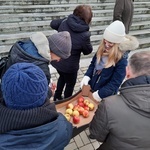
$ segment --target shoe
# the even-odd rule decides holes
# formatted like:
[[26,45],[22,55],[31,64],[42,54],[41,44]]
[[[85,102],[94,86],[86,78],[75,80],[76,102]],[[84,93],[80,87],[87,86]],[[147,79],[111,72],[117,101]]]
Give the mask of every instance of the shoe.
[[62,95],[60,98],[56,98],[55,95],[53,101],[58,101],[63,99]]
[[96,139],[93,137],[94,136],[90,134],[88,137],[91,139]]

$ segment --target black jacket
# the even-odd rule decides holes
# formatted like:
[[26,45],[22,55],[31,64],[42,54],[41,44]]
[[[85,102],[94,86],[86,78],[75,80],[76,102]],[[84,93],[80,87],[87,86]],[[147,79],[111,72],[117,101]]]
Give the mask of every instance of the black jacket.
[[67,73],[72,73],[78,71],[79,67],[79,64],[81,52],[85,55],[87,55],[91,53],[93,49],[91,43],[90,38],[89,25],[87,24],[82,20],[78,17],[72,14],[68,16],[68,18],[61,19],[55,20],[53,20],[50,24],[51,28],[52,28],[58,31],[59,32],[63,31],[67,31],[70,33],[72,42],[72,46],[71,55],[68,59],[62,60],[58,63],[59,62],[51,62],[52,65],[59,71]]
[[30,40],[27,40],[23,41],[19,41],[14,44],[10,50],[9,57],[6,67],[6,70],[12,65],[19,62],[25,62],[32,63],[36,65],[42,69],[46,76],[49,84],[50,82],[50,77],[51,79],[50,73],[49,66],[48,68],[49,63],[50,62],[46,59],[42,57],[36,56],[29,54],[23,49],[22,45],[28,44],[29,45],[28,48],[31,52],[33,49],[33,45],[31,41]]

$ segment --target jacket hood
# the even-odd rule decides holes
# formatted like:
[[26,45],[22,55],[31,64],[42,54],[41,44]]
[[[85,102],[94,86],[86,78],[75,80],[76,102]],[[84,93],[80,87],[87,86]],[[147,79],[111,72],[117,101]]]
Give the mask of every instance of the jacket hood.
[[121,95],[125,103],[132,109],[138,113],[149,118],[150,118],[150,86],[150,76],[142,76],[138,77],[135,78],[131,79],[130,79],[126,81],[125,82],[122,86],[120,90]]
[[127,35],[126,34],[125,39],[122,43],[119,44],[119,48],[121,51],[125,51],[130,50],[130,51],[135,50],[139,47],[139,42],[135,36]]
[[85,21],[79,18],[79,17],[72,14],[68,16],[67,20],[66,20],[68,25],[72,31],[76,32],[80,32],[78,33],[82,32],[89,31],[89,25],[85,23]]

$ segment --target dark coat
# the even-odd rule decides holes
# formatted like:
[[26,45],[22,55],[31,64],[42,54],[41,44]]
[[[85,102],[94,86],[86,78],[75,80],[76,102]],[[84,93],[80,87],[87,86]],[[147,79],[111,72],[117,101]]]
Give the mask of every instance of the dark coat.
[[94,138],[103,143],[100,147],[99,150],[149,150],[150,148],[150,92],[150,76],[141,76],[139,77],[130,79],[125,82],[122,86],[120,90],[120,95],[111,96],[103,99],[101,103],[100,103],[93,119],[90,125],[89,131]]
[[7,63],[6,70],[12,65],[19,62],[25,62],[32,63],[36,65],[41,68],[44,72],[47,78],[48,82],[49,83],[50,83],[50,79],[51,77],[49,68],[48,64],[49,66],[49,61],[38,54],[36,48],[32,42],[30,41],[32,40],[28,40],[24,41],[19,41],[15,43],[12,47],[10,51],[9,58]]
[[91,35],[89,31],[89,25],[87,24],[82,20],[78,17],[71,14],[71,15],[68,16],[68,18],[61,19],[55,20],[52,21],[50,25],[51,27],[52,28],[58,31],[58,32],[63,31],[67,31],[70,33],[72,42],[72,46],[71,55],[68,59],[62,60],[58,62],[51,62],[51,63],[57,70],[62,72],[69,73],[77,72],[79,68],[79,64],[81,52],[82,53],[85,55],[87,55],[91,53],[93,49],[90,40],[90,35]]
[[47,123],[43,125],[33,128],[21,130],[16,130],[5,133],[4,134],[0,134],[0,149],[7,150],[28,150],[26,149],[33,150],[63,150],[64,148],[69,142],[72,136],[72,127],[71,123],[67,121],[65,117],[61,114],[59,114],[58,118],[52,122]]
[[125,26],[126,32],[126,34],[128,34],[130,29],[131,23],[132,25],[133,11],[134,13],[133,1],[131,0],[116,0],[114,10],[113,17],[113,21],[118,20],[122,21]]
[[72,132],[73,128],[71,123],[67,121],[67,119],[61,114],[56,111],[55,104],[50,102],[48,98],[42,106],[31,109],[25,110],[18,110],[7,108],[4,103],[4,101],[2,97],[0,97],[0,149],[7,150],[28,150],[26,149],[33,150],[63,150],[63,149],[69,142],[72,137]]
[[117,93],[118,89],[122,82],[124,78],[126,73],[127,59],[126,57],[122,57],[115,66],[112,66],[108,68],[103,68],[100,74],[96,74],[93,72],[95,72],[94,70],[96,62],[96,55],[95,55],[92,60],[91,63],[88,68],[87,72],[84,74],[89,77],[90,77],[89,85],[90,85],[92,90],[95,91],[99,90],[98,91],[98,93],[101,99],[102,98],[112,95],[113,95]]

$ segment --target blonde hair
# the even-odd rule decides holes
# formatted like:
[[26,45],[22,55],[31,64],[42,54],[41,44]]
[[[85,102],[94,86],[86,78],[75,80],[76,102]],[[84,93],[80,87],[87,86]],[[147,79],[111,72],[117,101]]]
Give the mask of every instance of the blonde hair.
[[[123,54],[119,49],[118,46],[119,45],[115,43],[111,49],[110,50],[108,54],[106,55],[108,55],[108,59],[105,65],[105,68],[112,67],[110,66],[115,66],[115,65],[121,58]],[[104,50],[104,39],[103,39],[100,44],[97,51],[96,55],[97,57],[97,63],[100,63],[101,59],[102,56],[105,55]]]

